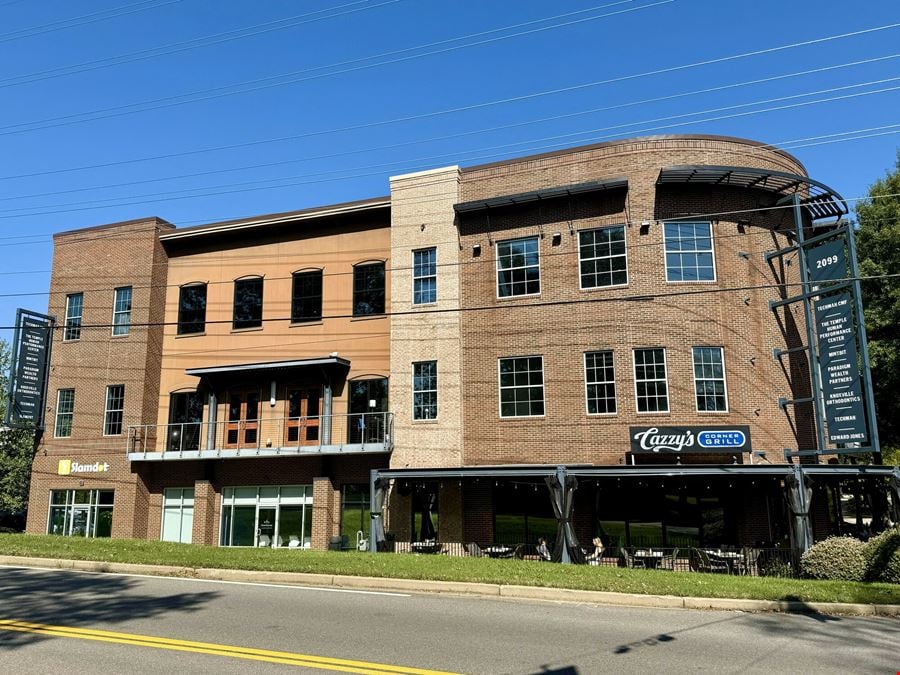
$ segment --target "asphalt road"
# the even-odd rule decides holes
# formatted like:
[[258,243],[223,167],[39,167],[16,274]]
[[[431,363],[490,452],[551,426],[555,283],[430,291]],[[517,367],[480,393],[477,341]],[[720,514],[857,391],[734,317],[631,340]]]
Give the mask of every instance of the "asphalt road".
[[443,671],[466,673],[543,673],[563,675],[610,672],[807,672],[828,673],[897,672],[900,668],[900,621],[892,619],[666,610],[449,596],[367,592],[0,567],[0,673],[178,673],[361,672],[410,672]]

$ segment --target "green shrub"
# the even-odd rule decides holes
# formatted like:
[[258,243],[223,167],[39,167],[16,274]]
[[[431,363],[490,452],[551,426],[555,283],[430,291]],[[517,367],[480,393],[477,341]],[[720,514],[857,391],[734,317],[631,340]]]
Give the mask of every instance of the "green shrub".
[[867,567],[865,580],[874,581],[882,581],[894,583],[900,583],[900,527],[894,527],[883,532],[870,540],[864,547],[863,552]]
[[766,577],[786,577],[788,578],[793,576],[793,570],[790,562],[781,559],[776,557],[773,557],[759,565],[759,575]]
[[866,574],[866,562],[863,552],[864,544],[859,540],[849,537],[831,537],[814,545],[802,556],[800,564],[801,572],[804,577],[816,579],[858,581],[863,580]]

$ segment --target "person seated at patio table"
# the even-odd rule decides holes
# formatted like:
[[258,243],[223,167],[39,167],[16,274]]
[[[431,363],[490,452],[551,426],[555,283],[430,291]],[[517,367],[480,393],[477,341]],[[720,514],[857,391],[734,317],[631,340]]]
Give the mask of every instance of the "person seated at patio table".
[[552,556],[547,545],[546,541],[542,536],[538,540],[537,552],[541,559],[546,561],[550,561]]
[[595,537],[592,542],[594,546],[594,551],[586,555],[586,559],[590,564],[599,565],[604,547],[600,537]]

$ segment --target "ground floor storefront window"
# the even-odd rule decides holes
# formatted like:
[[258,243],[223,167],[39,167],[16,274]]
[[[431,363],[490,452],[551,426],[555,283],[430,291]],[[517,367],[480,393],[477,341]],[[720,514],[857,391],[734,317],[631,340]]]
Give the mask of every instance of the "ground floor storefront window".
[[536,543],[540,537],[550,541],[556,538],[557,522],[545,487],[526,483],[504,482],[494,487],[494,543],[513,545],[520,543]]
[[311,485],[290,486],[230,487],[223,489],[223,499],[220,538],[220,546],[244,546],[308,548],[311,544],[313,489]]
[[342,547],[352,546],[357,547],[358,539],[368,539],[370,522],[370,496],[368,484],[344,484],[341,491],[341,533]]
[[165,490],[161,541],[192,543],[192,537],[194,506],[194,488],[171,488]]
[[111,537],[114,496],[114,490],[52,490],[51,494],[48,527],[48,533],[66,536]]

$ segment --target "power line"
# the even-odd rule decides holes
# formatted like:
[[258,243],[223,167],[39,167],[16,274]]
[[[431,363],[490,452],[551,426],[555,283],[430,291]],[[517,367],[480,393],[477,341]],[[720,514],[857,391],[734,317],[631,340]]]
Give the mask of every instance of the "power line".
[[[295,178],[316,177],[316,174],[283,177],[167,192],[66,203],[53,206],[80,207],[38,211],[22,213],[31,209],[44,207],[23,207],[1,210],[0,219],[29,217],[159,202],[180,200],[297,186],[333,180],[346,180],[380,174],[385,166],[417,162],[432,161],[450,156],[457,156],[461,153],[446,153],[441,155],[383,164],[370,165],[359,169],[379,169],[373,172],[337,177],[331,179],[294,181]],[[505,150],[531,143],[563,139],[567,140],[544,147],[571,145],[573,138],[608,130],[699,115],[711,112],[723,111],[810,96],[821,93],[841,91],[900,80],[898,76],[869,82],[747,103],[664,117],[643,121],[562,134],[488,147],[467,152],[476,152]],[[629,130],[628,135],[772,112],[900,90],[900,85],[873,90],[819,99],[693,120]],[[586,141],[594,142],[618,136],[618,133],[577,139],[580,144]],[[342,169],[324,173],[324,175],[339,173],[356,169]],[[277,185],[262,185],[262,183],[282,182]],[[197,194],[184,194],[188,192],[195,193],[200,190],[208,190]],[[157,199],[143,199],[147,197],[157,197]]]
[[94,23],[109,19],[132,14],[180,2],[182,0],[142,0],[139,2],[130,4],[79,16],[14,31],[0,35],[0,43],[3,43],[66,29]]
[[[277,82],[270,82],[303,73],[328,68],[335,66],[323,66],[202,90],[141,101],[134,103],[28,122],[24,122],[0,127],[0,135],[9,135],[104,119],[213,99],[311,80],[393,64],[489,43],[581,23],[672,3],[677,0],[658,0],[640,7],[630,8],[542,27],[482,40],[466,44],[447,47],[423,53],[394,58],[372,64],[364,64],[340,69],[335,71]],[[238,87],[246,87],[263,82],[269,82],[237,91],[222,91]],[[364,61],[381,57],[376,55],[353,61]],[[612,5],[635,0],[619,0]],[[197,97],[182,101],[175,100],[186,97]],[[127,110],[140,106],[149,106],[134,110]],[[495,29],[493,32],[507,29]],[[405,51],[423,48],[417,47]],[[26,129],[16,127],[33,127]]]
[[678,66],[576,85],[507,98],[413,115],[287,136],[264,139],[195,150],[144,157],[48,171],[2,176],[0,180],[6,180],[117,166],[125,164],[188,156],[203,153],[241,148],[255,145],[294,140],[327,134],[345,132],[456,113],[542,97],[643,77],[733,60],[747,58],[767,53],[807,46],[814,43],[819,43],[852,37],[865,33],[890,29],[900,26],[898,23],[855,32],[839,34],[804,42],[798,42],[767,49],[744,53]]
[[[118,55],[54,68],[22,75],[0,79],[0,87],[16,86],[129,63],[214,45],[341,16],[358,12],[362,12],[403,1],[404,0],[388,0],[372,5],[368,3],[372,0],[357,0],[345,4],[249,26],[242,29],[236,29]],[[339,11],[362,4],[367,6],[345,11]],[[308,18],[326,12],[334,12],[323,16]]]
[[[274,167],[297,163],[315,161],[384,150],[390,150],[408,146],[453,139],[586,115],[698,95],[806,75],[899,58],[900,52],[890,55],[855,61],[758,79],[647,99],[636,100],[619,104],[561,114],[502,125],[366,148],[355,148],[344,151],[308,157],[232,167],[220,168],[192,173],[117,183],[99,185],[49,192],[0,197],[0,202],[23,199],[28,199],[123,187],[190,178],[254,169]],[[756,105],[765,101],[742,104],[733,107]],[[708,111],[683,114],[681,117],[701,114]],[[794,95],[794,97],[806,96],[821,92]],[[604,127],[605,131],[617,127]],[[784,100],[780,98],[767,101]]]

